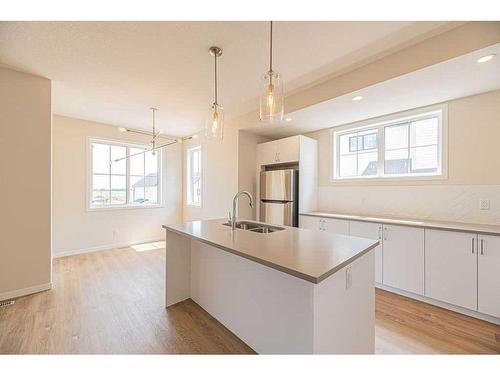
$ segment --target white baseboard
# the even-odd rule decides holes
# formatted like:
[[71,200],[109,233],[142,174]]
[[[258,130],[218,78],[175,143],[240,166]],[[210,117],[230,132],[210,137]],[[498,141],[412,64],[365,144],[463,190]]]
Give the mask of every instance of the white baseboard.
[[375,286],[380,289],[384,290],[423,302],[436,306],[459,313],[465,315],[469,316],[495,324],[500,325],[500,318],[498,318],[478,312],[478,311],[471,310],[458,306],[450,304],[427,297],[408,292],[395,288],[381,284],[375,282]]
[[47,284],[43,284],[30,287],[11,291],[2,293],[0,293],[0,301],[2,301],[20,297],[39,292],[51,289],[52,287],[52,283],[45,283]]
[[69,256],[86,253],[96,252],[99,251],[110,250],[118,248],[128,247],[134,245],[145,243],[161,241],[165,239],[163,238],[158,238],[142,240],[130,242],[126,242],[110,244],[100,246],[92,247],[81,249],[58,251],[53,252],[52,257],[54,259]]

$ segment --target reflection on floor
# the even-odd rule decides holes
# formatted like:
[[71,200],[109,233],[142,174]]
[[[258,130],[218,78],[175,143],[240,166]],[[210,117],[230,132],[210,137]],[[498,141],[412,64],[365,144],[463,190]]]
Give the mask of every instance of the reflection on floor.
[[[14,305],[0,309],[0,353],[225,353],[253,353],[251,349],[197,305],[189,300],[164,310],[164,242],[78,255],[54,260],[53,290],[17,299]],[[500,327],[382,291],[377,291],[376,353],[500,353]]]
[[138,252],[148,251],[152,250],[161,249],[165,249],[165,241],[157,241],[159,242],[144,243],[130,246],[132,249]]

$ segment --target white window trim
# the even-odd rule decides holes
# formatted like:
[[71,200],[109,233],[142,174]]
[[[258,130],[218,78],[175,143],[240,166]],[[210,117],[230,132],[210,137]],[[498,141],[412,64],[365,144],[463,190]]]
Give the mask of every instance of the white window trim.
[[[431,180],[444,180],[448,178],[448,104],[440,104],[402,112],[332,128],[330,138],[330,181],[335,183],[350,182],[375,181],[408,181]],[[430,117],[438,113],[440,126],[438,131],[440,142],[438,140],[438,161],[441,169],[436,173],[424,174],[420,173],[416,174],[407,174],[399,176],[396,175],[343,177],[338,175],[339,168],[338,147],[338,137],[343,134],[358,130],[363,131],[383,127],[417,118],[426,118],[421,116],[428,113]],[[382,171],[384,159],[380,157],[384,152],[384,144],[385,138],[379,130],[378,143],[378,170]]]
[[[194,146],[187,149],[186,150],[185,160],[186,164],[186,184],[185,197],[186,197],[185,201],[186,207],[195,208],[203,208],[203,194],[204,190],[203,177],[203,149],[201,143],[200,145]],[[190,152],[196,149],[200,149],[200,171],[201,189],[200,204],[196,204],[189,202],[190,174],[189,168]]]
[[[93,211],[132,210],[143,209],[164,208],[165,206],[163,200],[163,170],[162,165],[163,157],[162,150],[157,150],[157,155],[158,159],[157,163],[158,177],[158,203],[150,204],[133,204],[102,206],[91,206],[92,188],[92,143],[99,143],[104,144],[140,148],[144,148],[147,146],[115,139],[111,139],[92,137],[87,137],[87,147],[86,154],[87,152],[86,173],[87,177],[86,200],[86,211]],[[127,169],[127,189],[128,191],[129,176],[129,172]]]

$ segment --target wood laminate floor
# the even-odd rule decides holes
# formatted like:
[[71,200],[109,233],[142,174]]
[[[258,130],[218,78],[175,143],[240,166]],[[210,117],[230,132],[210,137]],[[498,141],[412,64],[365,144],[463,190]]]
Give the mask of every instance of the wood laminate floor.
[[[65,354],[78,353],[114,354],[225,353],[254,353],[250,348],[190,299],[164,310],[164,250],[148,246],[126,248],[61,258],[54,261],[53,286],[52,290],[17,299],[14,305],[0,309],[0,353]],[[384,354],[404,353],[500,353],[500,327],[377,289],[376,298],[376,352]]]

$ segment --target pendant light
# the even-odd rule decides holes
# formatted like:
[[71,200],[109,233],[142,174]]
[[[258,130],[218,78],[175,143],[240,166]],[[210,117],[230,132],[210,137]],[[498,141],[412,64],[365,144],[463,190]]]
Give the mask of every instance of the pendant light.
[[270,20],[270,43],[269,66],[269,71],[263,76],[263,86],[260,98],[260,121],[283,121],[284,107],[283,88],[280,75],[272,70],[273,34],[273,22]]
[[224,117],[224,113],[223,108],[218,102],[217,62],[217,58],[222,55],[222,49],[213,45],[209,50],[210,55],[214,57],[214,101],[212,105],[209,110],[209,114],[206,122],[205,129],[205,135],[207,139],[212,140],[218,141],[222,141],[223,137]]

